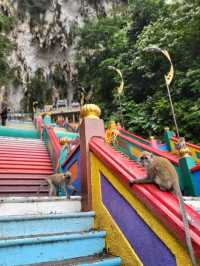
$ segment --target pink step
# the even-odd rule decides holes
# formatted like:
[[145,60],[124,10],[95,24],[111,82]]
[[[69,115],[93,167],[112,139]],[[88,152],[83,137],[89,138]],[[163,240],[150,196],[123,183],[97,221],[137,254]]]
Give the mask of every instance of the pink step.
[[16,158],[21,158],[23,160],[24,158],[29,159],[40,159],[49,160],[49,158],[48,154],[46,155],[37,155],[29,154],[29,156],[26,155],[28,154],[17,154],[13,155],[12,153],[10,154],[4,154],[6,153],[2,154],[1,152],[0,157],[7,158],[13,158],[11,159]]
[[1,185],[0,188],[0,192],[4,192],[2,193],[9,192],[7,193],[16,192],[35,192],[39,193],[40,191],[43,192],[48,192],[48,187],[46,186],[30,186],[32,185],[25,186],[27,185],[21,186],[13,186],[15,185],[11,186]]
[[22,160],[17,162],[17,163],[11,159],[12,160],[9,160],[5,161],[7,160],[2,161],[0,160],[0,168],[2,168],[1,166],[3,166],[3,167],[7,165],[15,165],[13,166],[17,165],[17,166],[21,165],[28,166],[28,165],[33,166],[44,166],[45,168],[48,167],[52,168],[52,166],[50,162],[48,163],[49,162],[31,161],[22,161]]
[[0,180],[12,179],[15,180],[42,180],[46,179],[49,175],[31,174],[0,174]]
[[35,180],[29,179],[25,180],[21,179],[23,180],[8,179],[6,180],[4,179],[0,179],[0,186],[11,186],[9,185],[20,186],[28,185],[35,186],[39,186],[44,185],[42,186],[47,186],[48,184],[46,180],[40,180],[42,179]]
[[0,174],[6,173],[7,174],[32,174],[49,175],[53,174],[53,169],[51,170],[40,170],[36,169],[32,170],[28,169],[0,169]]
[[24,158],[22,157],[29,158],[33,158],[31,157],[35,158],[33,157],[38,158],[43,158],[47,159],[48,158],[49,160],[49,156],[48,153],[44,154],[38,154],[26,153],[18,152],[20,153],[16,152],[15,153],[11,152],[2,152],[1,151],[0,156],[10,156],[10,158],[15,157]]
[[26,170],[24,169],[37,170],[52,170],[51,164],[50,166],[46,166],[30,165],[21,165],[13,164],[15,165],[11,164],[1,164],[0,167],[0,169],[19,169]]
[[14,154],[12,155],[21,154],[29,155],[30,154],[35,155],[39,155],[48,156],[48,154],[47,150],[45,151],[41,151],[27,150],[28,151],[24,150],[19,151],[17,150],[5,150],[0,148],[0,154]]
[[51,162],[49,158],[45,158],[41,159],[37,157],[33,158],[35,157],[30,158],[24,157],[12,157],[11,159],[11,156],[3,156],[5,157],[0,156],[0,162],[5,161],[13,160],[12,161],[12,162],[18,164],[18,162],[22,162],[20,161],[27,162],[36,162],[47,163],[51,164]]
[[53,174],[53,170],[51,161],[48,152],[47,147],[39,140],[18,139],[10,138],[0,138],[0,197],[13,196],[36,196],[38,195],[43,196],[47,196],[49,188],[46,179],[49,175]]

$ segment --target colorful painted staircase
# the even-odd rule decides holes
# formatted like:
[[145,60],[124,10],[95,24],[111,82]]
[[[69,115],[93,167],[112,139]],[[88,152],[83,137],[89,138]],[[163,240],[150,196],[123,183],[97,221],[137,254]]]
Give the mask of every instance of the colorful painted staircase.
[[72,265],[87,266],[91,265],[102,266],[117,266],[121,265],[121,259],[105,254],[105,240],[106,232],[102,231],[95,231],[93,228],[94,212],[81,212],[81,199],[78,195],[69,199],[65,197],[48,197],[48,189],[46,179],[47,176],[53,173],[53,169],[46,146],[40,139],[5,137],[0,137],[0,266],[43,266],[68,266]]
[[64,197],[59,197],[51,198],[47,197],[21,198],[0,198],[1,203],[0,210],[0,266],[40,265],[56,266],[57,265],[80,265],[119,266],[121,263],[121,259],[104,254],[106,232],[102,231],[94,231],[93,226],[94,212],[81,212],[81,201],[80,197],[73,197],[69,200]]
[[47,149],[43,142],[39,139],[23,138],[4,137],[0,137],[0,196],[30,196],[37,195],[44,196],[48,194],[48,189],[46,180],[45,180],[47,176],[53,173],[53,169],[52,166]]

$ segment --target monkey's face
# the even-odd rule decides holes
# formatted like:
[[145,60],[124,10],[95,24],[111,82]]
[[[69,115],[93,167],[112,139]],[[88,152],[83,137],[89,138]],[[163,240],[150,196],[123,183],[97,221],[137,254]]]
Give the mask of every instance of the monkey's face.
[[67,181],[70,181],[72,176],[71,177],[71,172],[67,171],[64,175],[64,179]]
[[141,156],[139,158],[139,162],[143,167],[147,168],[148,166],[151,162],[153,158],[153,155],[151,153],[147,152],[143,152]]

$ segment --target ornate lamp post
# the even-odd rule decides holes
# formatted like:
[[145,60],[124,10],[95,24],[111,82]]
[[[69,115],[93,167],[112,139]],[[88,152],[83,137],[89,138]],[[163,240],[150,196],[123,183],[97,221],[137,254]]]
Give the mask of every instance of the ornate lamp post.
[[123,127],[124,125],[123,116],[121,102],[121,96],[123,92],[124,88],[124,82],[123,77],[121,71],[117,68],[113,66],[108,66],[109,69],[113,70],[118,73],[119,77],[120,75],[121,82],[118,88],[117,89],[119,99],[120,111],[121,121]]
[[169,87],[173,79],[174,75],[174,69],[173,64],[171,60],[170,56],[167,50],[163,50],[158,47],[154,46],[150,47],[148,47],[144,49],[144,51],[149,52],[151,52],[162,53],[169,62],[170,64],[170,69],[168,73],[164,76],[169,99],[172,112],[174,122],[176,129],[176,133],[178,138],[180,137],[179,132],[178,126],[175,113],[173,104]]

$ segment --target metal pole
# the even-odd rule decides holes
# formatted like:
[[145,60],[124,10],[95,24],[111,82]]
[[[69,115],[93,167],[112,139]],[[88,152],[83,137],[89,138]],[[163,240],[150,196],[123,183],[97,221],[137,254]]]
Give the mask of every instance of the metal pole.
[[112,66],[108,66],[109,69],[116,71],[119,75],[121,79],[121,83],[119,87],[117,88],[119,101],[120,114],[120,118],[122,126],[123,128],[124,126],[124,121],[122,109],[121,100],[121,95],[123,92],[124,86],[124,82],[123,77],[121,71],[117,68]]
[[174,69],[173,64],[171,60],[170,56],[167,50],[163,50],[158,47],[154,46],[150,47],[148,47],[143,50],[147,52],[152,52],[161,53],[167,58],[170,64],[170,68],[169,72],[165,76],[165,81],[167,89],[169,99],[172,112],[172,114],[176,130],[176,133],[178,138],[180,137],[179,132],[179,130],[177,122],[174,108],[170,91],[169,87],[173,79],[174,75]]
[[169,89],[169,85],[166,83],[167,90],[170,103],[173,117],[174,122],[176,129],[177,137],[179,138],[180,137],[179,132],[178,126],[175,113],[173,104],[170,91]]

